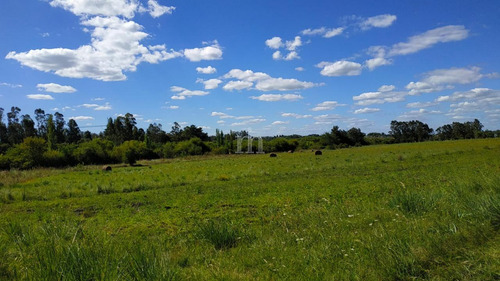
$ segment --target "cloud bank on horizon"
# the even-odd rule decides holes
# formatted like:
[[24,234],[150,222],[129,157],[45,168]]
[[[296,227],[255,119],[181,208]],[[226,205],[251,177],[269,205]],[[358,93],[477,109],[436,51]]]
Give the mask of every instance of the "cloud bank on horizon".
[[[146,127],[148,122],[195,124],[209,130],[248,130],[253,134],[259,135],[323,133],[335,125],[347,128],[359,127],[366,131],[387,131],[390,120],[421,120],[435,127],[455,121],[465,121],[478,118],[489,128],[497,130],[500,123],[500,88],[497,71],[500,65],[493,33],[498,32],[500,24],[493,9],[482,7],[482,12],[492,15],[481,19],[468,14],[467,7],[436,22],[435,17],[440,11],[438,5],[410,14],[393,7],[385,7],[389,11],[365,16],[342,14],[342,10],[352,10],[348,3],[336,8],[330,3],[320,3],[305,16],[299,8],[290,7],[286,15],[264,13],[270,4],[249,4],[254,10],[242,11],[235,5],[214,4],[203,9],[191,3],[177,3],[175,7],[161,0],[53,0],[45,2],[30,0],[26,5],[39,6],[46,14],[59,13],[75,17],[67,31],[47,15],[36,19],[19,4],[0,4],[0,24],[9,26],[13,33],[1,30],[0,37],[21,38],[6,43],[1,49],[6,53],[0,69],[0,99],[2,107],[19,106],[27,113],[37,108],[64,112],[87,127],[105,123],[106,117],[136,111]],[[25,28],[6,16],[9,12],[30,23]],[[331,18],[322,19],[323,11],[332,11]],[[31,41],[29,35],[35,32],[39,38]],[[243,16],[254,11],[252,21]],[[289,22],[301,14],[300,20]]]

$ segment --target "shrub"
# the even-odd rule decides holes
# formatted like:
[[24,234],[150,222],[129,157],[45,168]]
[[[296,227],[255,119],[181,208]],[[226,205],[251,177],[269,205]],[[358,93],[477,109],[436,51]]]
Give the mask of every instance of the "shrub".
[[41,138],[35,137],[29,137],[24,139],[24,141],[8,151],[7,156],[9,159],[11,168],[28,169],[37,166],[41,166],[43,163],[43,154],[47,149],[47,145],[45,140]]
[[97,138],[92,140],[88,142],[81,143],[78,148],[74,150],[74,156],[76,160],[80,163],[87,164],[101,164],[113,162],[113,160],[110,156],[113,148],[113,143],[110,141]]
[[183,141],[178,143],[175,147],[175,154],[180,156],[195,155],[201,155],[205,153],[210,151],[210,149],[201,139],[197,138],[193,138],[188,141]]
[[6,170],[10,169],[10,159],[5,155],[0,155],[0,170]]
[[147,156],[151,154],[151,151],[147,148],[146,143],[135,140],[126,141],[122,144],[114,149],[113,154],[116,160],[132,165],[135,164],[137,160],[147,158]]
[[43,157],[45,166],[54,167],[59,167],[64,166],[66,165],[66,161],[65,156],[62,152],[55,150],[51,150],[44,152]]

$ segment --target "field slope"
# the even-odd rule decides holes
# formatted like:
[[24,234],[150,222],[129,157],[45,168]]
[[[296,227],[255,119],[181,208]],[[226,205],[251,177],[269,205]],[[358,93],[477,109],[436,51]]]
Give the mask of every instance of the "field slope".
[[141,162],[142,166],[113,168],[111,172],[100,171],[100,167],[79,167],[63,170],[46,169],[0,173],[0,280],[362,280],[499,280],[500,273],[500,138],[481,140],[453,141],[363,147],[328,151],[317,157],[312,152],[284,153],[273,159],[266,155],[241,155],[209,156],[159,161]]

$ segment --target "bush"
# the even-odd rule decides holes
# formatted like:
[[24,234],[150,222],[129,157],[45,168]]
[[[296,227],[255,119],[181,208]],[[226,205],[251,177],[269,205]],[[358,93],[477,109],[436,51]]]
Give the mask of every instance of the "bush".
[[6,170],[10,169],[10,159],[5,155],[0,155],[0,170]]
[[74,150],[73,155],[78,162],[78,163],[89,164],[103,164],[113,162],[111,155],[113,147],[113,143],[109,140],[97,139],[92,140],[88,142],[81,143],[78,148]]
[[131,165],[135,164],[137,160],[146,158],[151,155],[151,151],[147,148],[146,143],[135,140],[126,141],[122,144],[114,149],[113,154],[115,158],[120,161]]
[[43,160],[45,166],[54,167],[61,167],[66,165],[67,163],[65,156],[62,152],[55,150],[49,150],[44,153],[43,156],[44,162]]
[[265,151],[281,152],[285,152],[291,150],[295,150],[298,146],[298,142],[295,140],[290,140],[292,141],[282,138],[275,138],[267,143]]
[[201,139],[197,138],[193,138],[188,141],[183,141],[178,143],[175,147],[175,154],[179,156],[196,155],[201,155],[205,153],[210,151],[210,149]]
[[37,166],[43,165],[43,155],[47,149],[47,145],[45,140],[41,138],[35,137],[29,137],[24,139],[24,141],[8,151],[7,156],[9,159],[11,168],[28,169]]
[[156,151],[161,157],[166,158],[174,158],[175,156],[175,143],[170,142],[166,142],[159,150]]

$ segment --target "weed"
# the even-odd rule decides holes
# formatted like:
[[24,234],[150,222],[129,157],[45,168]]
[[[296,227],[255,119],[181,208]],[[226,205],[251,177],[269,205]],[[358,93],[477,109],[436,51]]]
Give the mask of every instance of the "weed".
[[236,246],[241,235],[241,231],[231,224],[225,220],[210,220],[199,226],[198,233],[198,237],[205,240],[209,242],[218,250],[231,248]]

